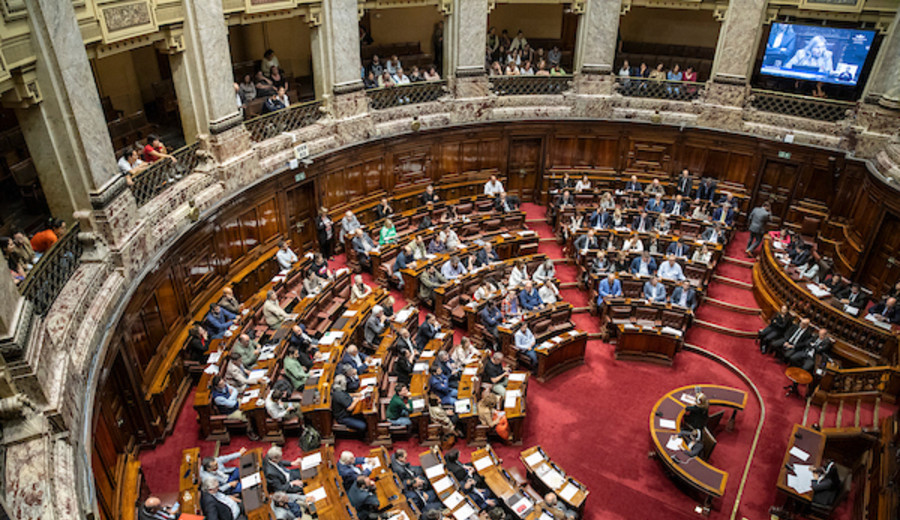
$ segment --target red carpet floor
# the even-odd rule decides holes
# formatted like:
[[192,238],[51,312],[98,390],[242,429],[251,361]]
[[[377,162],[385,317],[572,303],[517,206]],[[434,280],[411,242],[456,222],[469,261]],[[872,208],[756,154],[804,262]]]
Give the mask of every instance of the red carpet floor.
[[[518,457],[520,450],[539,444],[568,473],[585,483],[591,491],[586,508],[586,519],[641,519],[686,520],[699,518],[693,511],[695,503],[668,479],[657,461],[646,456],[651,447],[647,428],[649,411],[660,395],[678,386],[699,383],[730,385],[750,391],[745,381],[724,365],[686,350],[679,354],[673,367],[614,360],[613,347],[600,341],[589,341],[585,365],[569,371],[544,384],[534,381],[529,386],[525,441],[521,447],[493,445],[507,467],[524,472]],[[766,414],[762,434],[736,517],[757,520],[768,518],[767,510],[776,501],[775,481],[792,424],[802,419],[803,401],[783,398],[783,366],[759,353],[754,342],[695,327],[686,334],[686,342],[714,352],[741,368],[761,392]],[[140,455],[149,490],[163,495],[177,491],[177,466],[182,449],[199,445],[203,456],[214,453],[215,444],[199,441],[191,394],[183,407],[173,434],[161,445]],[[734,431],[721,434],[711,462],[730,473],[726,495],[710,518],[730,518],[762,408],[751,398]],[[739,324],[747,331],[762,324],[756,317],[745,315],[735,318],[703,306],[698,313],[722,325]],[[751,291],[714,284],[709,293],[741,305],[755,307]],[[579,329],[597,333],[599,326],[597,318],[585,313],[575,313],[572,319]],[[370,448],[359,441],[338,439],[336,449],[363,455]],[[562,296],[576,306],[586,305],[587,295],[576,289],[565,289]],[[561,248],[553,241],[543,241],[538,249],[553,258],[562,258]],[[573,281],[575,269],[557,262],[557,273],[561,282]],[[425,451],[414,440],[394,443],[414,456]],[[222,452],[259,445],[238,436]],[[524,204],[529,219],[543,218],[544,209],[539,206]],[[288,459],[300,454],[295,439],[288,439],[284,452]],[[528,223],[543,237],[551,236],[550,227],[543,223]],[[461,441],[456,444],[468,461],[470,450]],[[849,518],[849,506],[845,506],[835,518]],[[405,302],[394,292],[398,308]],[[746,236],[737,236],[735,242],[746,241]],[[456,330],[457,339],[464,333]]]

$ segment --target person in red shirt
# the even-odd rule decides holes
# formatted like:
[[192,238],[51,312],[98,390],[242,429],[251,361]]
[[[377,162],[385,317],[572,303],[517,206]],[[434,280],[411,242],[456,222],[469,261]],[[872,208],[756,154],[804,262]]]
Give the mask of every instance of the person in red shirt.
[[146,144],[143,149],[142,158],[144,162],[151,163],[163,158],[170,159],[174,164],[178,160],[173,156],[167,153],[167,150],[165,146],[160,140],[158,136],[154,134],[150,134],[146,140]]
[[53,246],[66,231],[66,223],[59,219],[52,218],[48,221],[46,229],[34,235],[31,240],[31,246],[35,253],[43,254]]

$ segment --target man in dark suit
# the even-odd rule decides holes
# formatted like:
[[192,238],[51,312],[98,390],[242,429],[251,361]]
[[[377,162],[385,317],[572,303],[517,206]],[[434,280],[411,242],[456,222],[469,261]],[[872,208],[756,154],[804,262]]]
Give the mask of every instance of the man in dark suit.
[[433,185],[429,185],[424,192],[420,195],[419,200],[420,205],[423,206],[427,205],[429,203],[436,203],[440,201],[439,196],[435,193]]
[[681,237],[677,237],[668,247],[666,251],[667,256],[670,255],[674,255],[678,258],[688,258],[690,255],[690,248],[682,242]]
[[432,510],[440,510],[442,505],[434,491],[425,487],[425,480],[421,477],[416,477],[410,486],[404,491],[404,495],[410,503],[415,505],[425,518],[424,514]]
[[[836,293],[841,303],[850,307],[857,309],[857,315],[859,310],[865,309],[868,303],[868,298],[865,293],[863,293],[859,284],[855,283]],[[841,278],[835,275],[833,278]]]
[[715,181],[709,178],[704,178],[701,182],[696,191],[695,198],[695,203],[699,203],[701,201],[712,201],[715,193],[716,185]]
[[599,242],[596,237],[593,229],[589,229],[587,234],[579,236],[573,243],[576,253],[599,248]]
[[869,310],[869,315],[873,316],[876,320],[893,324],[900,324],[900,308],[898,308],[896,298],[891,297],[886,300],[875,305]]
[[474,478],[470,477],[467,477],[459,481],[462,482],[462,489],[465,494],[474,501],[477,507],[483,510],[487,508],[495,507],[497,503],[493,494],[486,488],[478,486]]
[[683,199],[681,194],[677,194],[674,199],[668,202],[664,212],[671,216],[684,216],[688,215],[688,201]]
[[608,227],[609,220],[609,216],[608,212],[604,209],[596,208],[591,214],[589,218],[589,223],[590,227],[597,229],[604,229]]
[[789,257],[792,265],[801,266],[807,263],[813,255],[812,247],[807,244],[801,244],[793,252],[789,252]]
[[808,341],[805,346],[792,349],[794,351],[787,355],[787,360],[790,365],[799,367],[806,371],[811,373],[815,365],[815,357],[819,354],[824,355],[829,353],[833,345],[833,340],[829,338],[827,330],[824,327],[819,329],[816,338]]
[[375,491],[375,483],[368,476],[359,476],[348,490],[347,495],[351,505],[355,509],[360,520],[377,520],[378,516],[378,512],[381,507]]
[[390,205],[387,198],[382,198],[380,202],[376,207],[376,215],[379,220],[390,216],[394,214],[394,210]]
[[734,217],[734,212],[732,208],[729,204],[726,203],[719,207],[716,208],[711,218],[718,223],[724,224],[729,226],[733,225]]
[[693,310],[696,308],[695,291],[692,287],[689,280],[683,280],[678,287],[675,288],[671,294],[670,303]]
[[558,196],[554,202],[554,206],[559,209],[569,206],[575,206],[575,199],[571,192],[567,189],[559,196]]
[[628,181],[625,186],[625,191],[644,191],[641,185],[638,181],[636,176],[632,175]]
[[235,500],[218,489],[219,483],[213,476],[203,481],[200,500],[200,505],[201,511],[207,520],[242,520],[245,518],[241,511],[240,505]]
[[647,215],[646,210],[642,209],[639,215],[634,218],[632,225],[632,231],[639,232],[648,232],[652,229],[653,225],[653,219]]
[[408,488],[413,485],[414,479],[425,475],[421,467],[412,465],[408,460],[408,455],[405,449],[397,449],[391,458],[391,469],[400,480],[404,488]]
[[661,212],[665,211],[666,203],[662,200],[661,195],[657,194],[652,198],[647,201],[644,209],[649,212]]
[[378,248],[370,236],[362,229],[356,231],[355,236],[352,238],[351,245],[360,264],[367,270],[371,270],[371,261],[369,256],[370,252],[378,250]]
[[401,271],[407,268],[408,264],[415,261],[412,249],[409,245],[405,245],[401,250],[395,259],[391,272],[393,279],[397,281],[398,287],[402,290],[405,285]]
[[812,469],[814,479],[811,483],[814,503],[827,506],[833,504],[840,494],[841,482],[837,467],[834,461],[829,461],[824,467]]
[[640,257],[637,257],[632,260],[629,271],[632,275],[649,276],[657,272],[657,264],[648,251],[642,252]]
[[802,349],[812,338],[814,333],[810,324],[809,318],[803,318],[799,323],[790,327],[782,338],[774,341],[770,343],[770,349],[783,358],[787,358],[796,349]]
[[281,448],[274,446],[267,451],[263,464],[263,471],[269,493],[280,491],[292,494],[299,494],[303,492],[303,485],[299,470],[290,468],[290,466],[298,467],[301,462],[301,457],[290,463],[283,460],[283,453]]
[[693,181],[688,168],[683,169],[681,174],[676,185],[676,193],[685,197],[689,197],[692,191]]
[[701,239],[707,242],[723,244],[725,243],[725,235],[720,224],[721,223],[716,222],[713,226],[708,227],[701,235]]
[[491,243],[487,242],[483,248],[478,251],[476,255],[475,266],[477,268],[500,260],[497,252],[493,248]]
[[159,498],[154,496],[150,496],[145,501],[138,511],[138,520],[176,520],[181,515],[177,512],[178,506],[163,507]]
[[419,328],[417,333],[416,340],[417,349],[421,352],[425,347],[429,341],[433,339],[439,332],[440,326],[435,315],[429,313],[423,323]]
[[488,337],[487,339],[497,346],[499,343],[498,325],[502,322],[502,315],[495,302],[492,298],[479,313],[479,317],[485,329],[485,332]]
[[495,211],[502,213],[508,213],[513,211],[516,209],[516,205],[512,199],[508,198],[506,192],[501,192],[498,197],[495,198],[493,206]]
[[377,347],[376,343],[389,326],[389,320],[385,315],[382,307],[376,306],[368,319],[367,319],[364,331],[364,335],[366,342],[370,345]]

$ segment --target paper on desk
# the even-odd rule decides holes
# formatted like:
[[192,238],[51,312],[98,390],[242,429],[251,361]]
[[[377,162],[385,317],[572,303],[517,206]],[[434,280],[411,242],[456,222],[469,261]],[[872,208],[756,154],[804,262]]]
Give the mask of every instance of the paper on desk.
[[478,471],[482,470],[493,465],[493,460],[488,456],[486,456],[481,458],[473,460],[473,467]]
[[505,402],[504,407],[507,408],[512,408],[516,406],[517,398],[516,396],[511,396],[507,394],[505,398]]
[[430,479],[444,474],[444,466],[439,464],[425,469],[425,475]]
[[260,479],[260,473],[257,471],[240,479],[241,489],[248,489],[259,484],[261,480]]
[[249,402],[254,398],[249,396],[245,396],[240,399],[240,403],[243,404],[249,403]]
[[260,392],[261,391],[257,388],[258,389],[253,389],[248,391],[244,394],[246,397],[255,398],[259,396]]
[[218,365],[213,364],[208,366],[204,369],[204,373],[213,375],[218,374],[219,370],[219,369]]
[[463,500],[462,496],[459,492],[455,491],[449,495],[444,500],[444,504],[448,509],[452,510],[456,508]]
[[529,466],[534,467],[541,463],[544,459],[540,451],[536,451],[524,459]]
[[660,428],[667,429],[676,430],[677,426],[676,421],[669,419],[664,419],[660,418],[659,423]]
[[514,512],[520,517],[524,517],[525,512],[533,506],[533,502],[525,496],[523,494],[518,501],[514,503],[511,507]]
[[679,451],[683,449],[683,443],[681,438],[677,435],[671,435],[669,439],[666,444],[666,449],[672,451]]
[[676,336],[677,337],[681,337],[683,332],[679,330],[672,327],[667,326],[663,326],[661,330],[662,333]]
[[222,352],[220,351],[216,351],[209,355],[207,361],[208,364],[214,364],[218,362],[220,360]]
[[854,307],[849,305],[844,305],[843,308],[844,312],[845,312],[854,316],[857,316],[859,312],[859,308]]
[[261,353],[259,357],[259,361],[263,361],[267,360],[272,359],[275,357],[275,353],[271,351],[267,352],[265,352]]
[[314,502],[318,502],[327,498],[327,494],[323,486],[316,489],[306,493],[305,495],[312,498]]
[[564,341],[564,338],[561,336],[555,336],[549,341],[552,341],[554,343],[560,343]]
[[322,368],[310,370],[309,375],[310,377],[315,378],[321,377],[324,372],[324,370]]
[[397,313],[397,315],[394,321],[399,322],[405,322],[409,317],[411,313],[411,309],[404,309]]
[[475,515],[475,511],[468,503],[464,503],[460,508],[453,512],[453,515],[456,520],[466,520],[470,518]]
[[637,326],[631,323],[625,323],[624,325],[624,329],[627,330],[637,330],[638,328]]
[[807,452],[795,446],[791,448],[789,453],[793,456],[798,458],[804,462],[808,460],[810,455]]
[[257,381],[264,377],[266,374],[266,370],[264,369],[259,369],[255,370],[252,370],[248,376],[248,380],[253,381]]
[[570,501],[574,497],[578,490],[578,488],[570,483],[567,483],[565,487],[560,491],[559,495],[562,499],[566,501]]
[[565,483],[565,479],[555,469],[551,469],[542,476],[543,481],[553,490],[558,489]]
[[818,298],[829,295],[830,291],[820,288],[817,284],[810,283],[805,286],[811,293]]
[[526,377],[526,373],[513,373],[509,375],[509,381],[520,381],[518,382],[524,381]]
[[689,405],[692,405],[696,404],[696,398],[693,394],[683,393],[682,393],[679,399]]
[[376,384],[377,384],[377,379],[374,377],[367,377],[365,378],[360,380],[360,385],[364,387],[367,386],[372,386]]
[[454,405],[454,409],[456,414],[468,414],[471,410],[471,404],[468,399],[459,400],[455,401]]
[[418,399],[413,399],[411,404],[414,410],[421,409],[425,407],[425,399],[420,398]]
[[463,369],[462,374],[463,375],[476,375],[478,370],[477,367],[467,367]]
[[423,372],[427,370],[428,366],[426,363],[416,363],[413,368],[413,372]]
[[444,332],[440,332],[440,333],[435,334],[434,338],[439,340],[443,340],[447,335],[448,334]]
[[507,391],[505,395],[508,397],[510,396],[515,397],[519,397],[522,395],[522,391],[519,389],[515,389],[517,390],[511,390]]
[[342,315],[342,317],[346,317],[349,318],[355,316],[357,313],[357,311],[353,310],[346,310]]
[[423,351],[420,355],[421,358],[429,358],[434,357],[435,353],[435,351],[431,350],[425,350],[427,351]]
[[545,511],[543,511],[539,519],[540,520],[555,520],[554,517]]
[[446,490],[450,488],[453,484],[451,480],[447,475],[439,480],[433,483],[433,486],[436,492],[439,494]]
[[318,466],[322,461],[322,457],[320,452],[304,457],[301,461],[301,470],[307,470]]

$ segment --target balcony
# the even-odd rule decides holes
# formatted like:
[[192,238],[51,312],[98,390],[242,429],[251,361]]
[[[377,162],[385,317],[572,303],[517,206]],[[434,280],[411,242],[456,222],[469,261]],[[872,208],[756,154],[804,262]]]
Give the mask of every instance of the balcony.
[[19,287],[23,296],[33,304],[35,313],[42,316],[46,314],[52,305],[55,299],[79,265],[83,250],[82,244],[78,240],[79,226],[76,222],[69,231],[54,244],[51,249],[44,253]]
[[323,116],[321,101],[311,101],[292,105],[284,109],[250,119],[244,123],[254,142],[262,142],[285,132],[289,132],[313,124]]
[[673,100],[690,102],[697,98],[704,87],[703,83],[667,80],[653,80],[644,78],[616,77],[616,91],[623,96]]
[[747,106],[759,111],[810,119],[826,122],[833,123],[852,116],[856,105],[852,102],[824,99],[759,89],[753,89]]
[[447,92],[446,80],[438,80],[440,81],[418,82],[395,86],[372,89],[366,91],[370,107],[375,110],[380,110],[400,106],[437,101],[441,97]]
[[557,95],[572,89],[573,75],[561,75],[557,76],[489,76],[491,93],[500,96],[537,95]]

